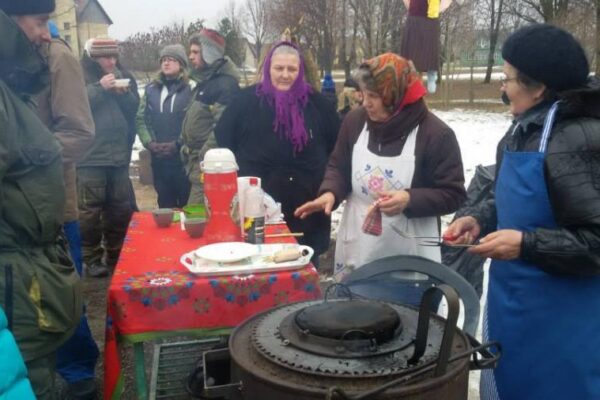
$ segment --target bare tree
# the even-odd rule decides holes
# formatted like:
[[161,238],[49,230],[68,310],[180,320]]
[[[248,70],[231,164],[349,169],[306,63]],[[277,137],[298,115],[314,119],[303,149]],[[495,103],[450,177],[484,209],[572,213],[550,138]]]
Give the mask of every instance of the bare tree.
[[201,29],[203,24],[203,20],[197,20],[185,26],[182,22],[174,22],[159,28],[151,28],[149,32],[140,32],[130,36],[120,43],[121,49],[121,60],[123,64],[133,71],[144,72],[147,78],[159,68],[158,61],[161,48],[166,45],[179,43],[185,46],[191,35]]
[[252,52],[255,60],[255,64],[258,64],[261,56],[261,52],[266,41],[273,37],[271,26],[268,17],[267,0],[246,0],[245,5],[245,9],[247,16],[244,32],[252,41],[253,50]]
[[[340,8],[339,13],[340,17],[339,44],[339,55],[338,57],[340,65],[343,67],[346,79],[350,78],[351,70],[356,63],[357,56],[356,49],[358,30],[358,20],[355,14],[351,13],[351,9],[348,5],[348,0],[342,0],[340,3]],[[350,34],[349,30],[349,24],[352,23],[352,30]],[[348,45],[348,39],[350,42]]]
[[499,36],[502,20],[505,9],[505,4],[504,0],[487,0],[488,2],[490,14],[489,23],[489,49],[486,73],[484,80],[484,83],[490,83],[492,71],[495,61],[495,54]]
[[374,34],[373,32],[375,24],[374,20],[377,14],[377,0],[349,0],[349,5],[353,10],[361,30],[361,32],[364,36],[364,42],[362,47],[363,53],[366,58],[372,57],[375,53],[373,40]]
[[309,49],[315,52],[321,71],[330,72],[333,68],[336,53],[335,40],[338,17],[338,0],[306,0],[302,1],[284,0],[272,0],[270,6],[270,19],[280,32],[290,27],[294,33],[306,46],[305,50]]
[[398,51],[400,46],[401,27],[405,12],[405,8],[401,0],[348,0],[351,7],[358,21],[362,42],[362,48],[364,57],[369,58],[381,53],[391,50]]
[[241,9],[237,7],[236,3],[232,0],[230,0],[222,11],[221,14],[222,16],[217,29],[226,40],[225,54],[230,57],[235,64],[239,66],[243,66],[245,59],[245,40],[242,31],[243,20],[244,16]]
[[560,26],[564,26],[568,19],[568,14],[572,0],[520,0],[513,3],[510,8],[510,11],[524,20],[531,23],[536,22],[542,22],[551,23]]

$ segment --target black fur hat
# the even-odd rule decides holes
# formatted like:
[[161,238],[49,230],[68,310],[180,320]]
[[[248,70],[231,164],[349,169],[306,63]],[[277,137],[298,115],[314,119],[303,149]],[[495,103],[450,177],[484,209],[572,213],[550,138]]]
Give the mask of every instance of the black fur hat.
[[0,9],[10,16],[13,15],[18,16],[25,15],[48,14],[52,13],[55,9],[55,0],[0,0]]
[[558,91],[577,88],[586,83],[589,72],[589,64],[582,46],[571,34],[560,28],[546,24],[534,24],[521,28],[510,35],[504,43],[502,50],[502,57],[515,68],[529,77],[544,84],[550,89]]

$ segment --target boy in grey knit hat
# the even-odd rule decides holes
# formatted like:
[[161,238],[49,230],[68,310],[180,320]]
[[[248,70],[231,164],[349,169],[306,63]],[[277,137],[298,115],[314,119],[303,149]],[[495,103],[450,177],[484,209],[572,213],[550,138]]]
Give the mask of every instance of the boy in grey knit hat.
[[188,178],[191,184],[191,191],[188,204],[204,203],[203,186],[200,179],[200,171],[199,164],[208,150],[217,146],[213,130],[225,108],[229,103],[231,99],[239,90],[239,71],[234,63],[225,54],[225,39],[216,31],[209,29],[203,29],[190,38],[189,45],[190,77],[197,83],[192,95],[192,101],[186,114],[182,129],[182,143],[181,154]]

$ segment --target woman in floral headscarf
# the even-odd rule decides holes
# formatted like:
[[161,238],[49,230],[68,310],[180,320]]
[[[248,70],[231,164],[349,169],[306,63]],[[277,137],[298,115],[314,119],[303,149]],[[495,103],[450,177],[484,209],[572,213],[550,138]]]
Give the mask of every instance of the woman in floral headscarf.
[[456,137],[451,129],[428,110],[423,99],[426,91],[411,62],[390,52],[365,61],[354,76],[364,95],[363,105],[346,116],[319,191],[320,197],[296,209],[296,216],[304,218],[319,210],[328,215],[343,199],[347,200],[337,240],[335,259],[335,277],[339,280],[353,270],[375,259],[400,254],[420,255],[440,262],[440,248],[419,246],[417,240],[402,238],[395,230],[411,235],[439,236],[439,216],[456,211],[466,197],[462,161]]
[[322,95],[314,91],[305,80],[303,56],[297,46],[290,42],[283,41],[274,46],[265,59],[262,80],[257,84],[243,89],[224,112],[215,129],[215,135],[219,146],[231,149],[235,154],[239,167],[239,176],[257,176],[262,178],[262,188],[277,201],[281,203],[286,222],[292,231],[305,233],[299,241],[315,249],[315,257],[327,250],[330,236],[330,219],[328,215],[316,215],[302,221],[294,216],[294,210],[303,203],[315,197],[324,174],[328,158],[335,144],[339,127],[339,118],[333,105]]

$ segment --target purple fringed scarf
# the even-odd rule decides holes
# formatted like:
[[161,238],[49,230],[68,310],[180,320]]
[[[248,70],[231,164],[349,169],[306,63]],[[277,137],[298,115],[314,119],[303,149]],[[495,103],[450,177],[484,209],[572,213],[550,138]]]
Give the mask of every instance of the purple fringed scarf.
[[[275,111],[275,120],[273,124],[274,131],[282,137],[285,137],[292,143],[295,154],[302,151],[308,142],[308,135],[305,128],[303,111],[307,104],[309,95],[312,93],[312,88],[304,80],[304,61],[301,53],[299,49],[294,43],[283,41],[276,44],[270,51],[265,60],[263,68],[263,77],[261,82],[257,84],[256,93],[260,99],[265,99],[270,106],[274,107]],[[299,73],[296,80],[288,91],[280,91],[275,88],[271,81],[270,71],[272,55],[276,49],[282,45],[286,45],[294,48],[298,51],[300,59]]]

